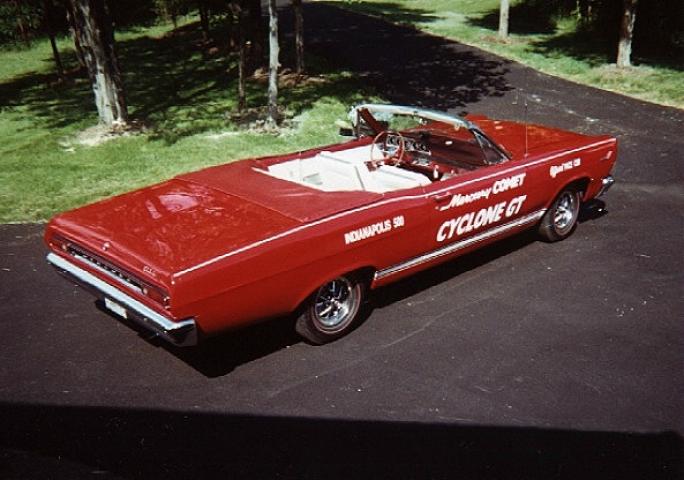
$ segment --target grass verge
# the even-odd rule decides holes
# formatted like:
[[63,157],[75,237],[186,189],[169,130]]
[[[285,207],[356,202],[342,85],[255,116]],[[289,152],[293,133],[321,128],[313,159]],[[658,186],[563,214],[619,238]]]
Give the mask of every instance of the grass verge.
[[614,66],[617,40],[609,42],[599,34],[581,29],[574,17],[555,18],[541,16],[538,11],[531,10],[524,0],[513,1],[510,20],[510,38],[506,43],[497,38],[499,0],[330,0],[334,4],[361,13],[373,15],[401,24],[410,25],[422,30],[481,48],[532,67],[540,71],[577,82],[660,104],[684,108],[684,57],[674,58],[633,57],[635,67],[619,69]]

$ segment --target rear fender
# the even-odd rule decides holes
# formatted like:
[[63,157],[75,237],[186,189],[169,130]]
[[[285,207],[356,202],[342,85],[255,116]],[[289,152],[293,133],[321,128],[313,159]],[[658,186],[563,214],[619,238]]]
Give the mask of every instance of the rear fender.
[[317,280],[308,283],[299,296],[295,300],[296,308],[292,308],[295,310],[300,307],[323,285],[333,280],[342,276],[354,276],[362,281],[365,289],[370,289],[372,281],[373,275],[377,270],[376,268],[368,265],[368,263],[360,262],[356,264],[348,265],[344,268],[340,267],[331,271],[325,276]]

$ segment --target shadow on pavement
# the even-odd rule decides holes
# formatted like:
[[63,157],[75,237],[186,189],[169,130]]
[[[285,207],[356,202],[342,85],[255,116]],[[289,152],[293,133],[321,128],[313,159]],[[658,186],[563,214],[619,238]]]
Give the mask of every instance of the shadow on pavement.
[[674,479],[682,476],[682,438],[671,432],[649,434],[449,425],[397,422],[255,416],[109,408],[8,404],[0,404],[3,427],[0,433],[0,474],[5,478],[118,478],[267,478],[272,479],[445,478],[474,479],[530,478]]
[[303,341],[295,331],[294,325],[295,317],[283,317],[207,339],[195,347],[185,348],[173,347],[157,339],[158,344],[175,356],[208,378],[214,378],[226,375],[239,366],[271,354],[282,349]]
[[[184,348],[172,346],[160,339],[152,338],[133,324],[126,324],[131,328],[139,332],[140,336],[163,348],[205,376],[211,378],[221,377],[228,374],[241,365],[248,363],[303,341],[295,331],[296,314],[270,320],[266,322],[206,339],[196,347]],[[372,309],[382,308],[400,301],[513,252],[538,240],[535,232],[530,230],[453,260],[418,273],[398,282],[379,289],[370,293],[369,304],[359,325],[361,329],[365,321],[372,321]],[[113,321],[123,321],[101,306],[100,311],[112,317]]]
[[[179,348],[171,346],[161,340],[153,339],[154,343],[164,348],[205,376],[211,378],[219,377],[229,373],[239,366],[247,363],[303,341],[295,332],[294,324],[297,319],[293,316],[278,318],[266,322],[208,339],[196,347],[190,348]],[[365,312],[366,317],[360,324],[367,320],[372,322],[372,309],[385,307],[394,303],[402,301],[414,295],[467,272],[476,269],[538,241],[538,236],[533,228],[519,234],[453,260],[418,273],[398,282],[379,289],[370,294],[369,303],[370,309]],[[581,210],[579,221],[583,223],[597,219],[608,213],[603,202],[596,199]],[[103,308],[100,309],[118,321],[122,321]],[[144,331],[140,336],[145,337]]]
[[[383,98],[392,103],[415,105],[444,110],[461,108],[489,96],[502,96],[513,88],[506,80],[509,61],[481,55],[470,48],[450,40],[424,33],[414,28],[393,24],[381,19],[322,3],[310,3],[305,5],[307,51],[312,53],[354,73],[376,89]],[[420,11],[408,10],[397,14],[405,20],[413,15],[421,15]],[[290,10],[283,12],[283,25],[291,25]]]

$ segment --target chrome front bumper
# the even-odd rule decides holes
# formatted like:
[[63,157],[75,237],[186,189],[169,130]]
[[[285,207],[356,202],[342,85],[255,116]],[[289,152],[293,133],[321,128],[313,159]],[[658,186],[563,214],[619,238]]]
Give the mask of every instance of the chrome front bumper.
[[615,181],[612,175],[608,175],[602,179],[602,184],[600,189],[596,196],[597,197],[599,197],[605,194],[615,182]]
[[[180,321],[174,321],[158,313],[134,298],[69,261],[53,253],[49,253],[46,260],[52,265],[63,275],[93,293],[99,298],[108,300],[125,312],[125,318],[131,320],[138,325],[171,343],[180,346],[191,346],[197,344],[197,327],[193,318]],[[114,312],[121,315],[117,308]]]

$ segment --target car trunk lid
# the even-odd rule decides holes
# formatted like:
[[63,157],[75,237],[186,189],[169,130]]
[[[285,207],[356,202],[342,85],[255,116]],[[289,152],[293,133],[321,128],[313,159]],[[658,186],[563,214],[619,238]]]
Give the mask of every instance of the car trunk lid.
[[323,191],[296,183],[276,178],[266,173],[262,165],[257,160],[247,160],[213,167],[183,175],[177,178],[199,185],[203,185],[235,196],[302,223],[313,222],[340,212],[349,210],[369,204],[381,198],[381,194],[365,191]]
[[81,247],[134,273],[167,286],[173,273],[189,268],[215,257],[238,249],[283,232],[300,224],[297,220],[237,196],[222,192],[208,186],[176,179],[92,204],[57,216],[48,227],[48,236],[58,233],[78,243]]

